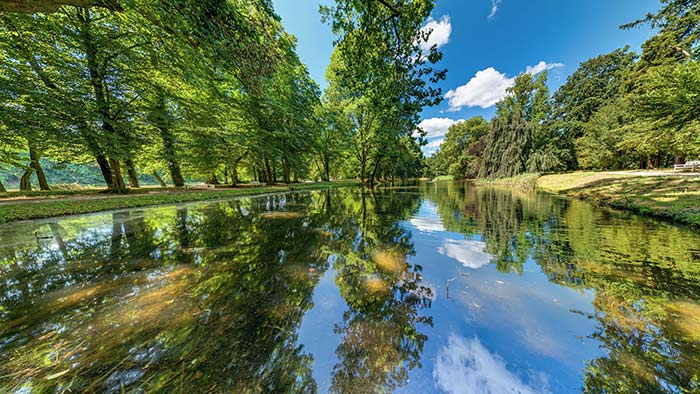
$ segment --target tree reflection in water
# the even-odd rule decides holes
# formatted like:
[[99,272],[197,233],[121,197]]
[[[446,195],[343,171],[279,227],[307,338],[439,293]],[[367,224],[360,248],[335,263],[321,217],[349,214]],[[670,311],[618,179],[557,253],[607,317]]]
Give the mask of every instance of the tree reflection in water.
[[422,188],[425,195],[439,207],[438,211],[447,229],[468,234],[481,234],[487,249],[500,271],[521,273],[523,264],[531,258],[553,283],[573,288],[594,290],[595,313],[589,317],[598,320],[597,330],[589,336],[600,342],[608,355],[586,362],[583,391],[594,393],[652,392],[691,393],[700,391],[700,288],[700,235],[684,228],[632,215],[597,209],[584,202],[559,200],[542,194],[492,188],[476,188],[455,183],[443,186],[426,185]]
[[[299,339],[303,316],[314,307],[314,291],[323,275],[330,275],[342,301],[337,321],[328,322],[338,337],[334,360],[322,359],[332,365],[329,391],[336,393],[368,393],[410,390],[410,378],[426,363],[441,361],[470,362],[478,355],[423,354],[431,331],[451,340],[457,348],[492,357],[505,375],[517,380],[484,339],[453,337],[449,325],[469,330],[465,309],[445,316],[449,300],[438,299],[421,275],[455,275],[454,265],[423,261],[410,226],[424,230],[432,251],[446,263],[468,267],[488,279],[490,263],[514,282],[534,266],[548,278],[541,283],[592,294],[591,310],[563,312],[571,316],[584,315],[597,323],[587,346],[599,345],[603,352],[581,364],[580,384],[585,392],[655,392],[688,393],[700,391],[700,234],[688,229],[535,193],[473,187],[455,182],[373,191],[354,189],[295,194],[90,215],[0,226],[0,392],[225,392],[248,393],[319,391],[312,371],[317,362]],[[489,287],[492,303],[508,302],[504,288]],[[416,216],[422,205],[432,207],[440,221]],[[505,325],[509,319],[490,314],[484,324]],[[526,297],[530,293],[513,285],[510,297]],[[443,325],[433,326],[433,317],[439,308]],[[540,294],[546,297],[551,289],[541,288]]]
[[[390,337],[374,337],[363,346],[382,351],[396,347],[393,359],[382,362],[375,350],[373,377],[376,386],[389,381],[396,374],[384,369],[391,365],[397,368],[408,357],[415,366],[424,339],[411,326],[422,320],[416,314],[420,303],[415,268],[407,265],[378,272],[376,250],[402,262],[411,250],[410,237],[395,223],[419,204],[417,196],[410,201],[380,198],[367,202],[359,191],[286,195],[177,208],[163,208],[79,217],[58,222],[33,222],[3,234],[0,267],[4,281],[0,282],[0,351],[5,361],[0,365],[3,390],[107,392],[132,391],[188,392],[213,391],[248,393],[277,392],[316,392],[316,384],[311,375],[312,356],[298,343],[297,332],[305,312],[312,307],[313,290],[331,262],[348,268],[342,270],[349,303],[358,308],[348,312],[347,329],[348,344],[370,334],[373,327],[385,331]],[[352,279],[363,277],[383,280],[381,291],[372,291]],[[355,355],[349,352],[344,361],[352,365]],[[391,210],[390,215],[379,217],[379,209]],[[22,235],[36,233],[37,240]],[[347,261],[364,262],[351,267]]]

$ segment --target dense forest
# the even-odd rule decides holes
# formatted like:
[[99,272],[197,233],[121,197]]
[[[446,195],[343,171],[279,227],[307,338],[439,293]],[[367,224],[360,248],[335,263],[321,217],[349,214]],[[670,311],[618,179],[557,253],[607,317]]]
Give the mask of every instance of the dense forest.
[[422,109],[439,104],[444,96],[436,85],[447,73],[438,66],[443,54],[428,45],[431,30],[425,27],[436,2],[432,0],[336,0],[333,5],[320,7],[321,19],[330,25],[336,38],[327,74],[328,88],[322,92],[296,53],[296,38],[285,32],[270,0],[217,0],[195,1],[155,0],[44,0],[23,2],[0,1],[0,191],[6,190],[2,182],[22,190],[48,190],[60,183],[102,184],[116,193],[148,183],[181,187],[187,182],[235,185],[246,180],[267,183],[354,178],[371,185],[383,179],[446,175],[457,177],[505,177],[527,172],[554,172],[581,169],[659,168],[700,155],[698,124],[700,4],[681,0],[663,0],[660,11],[621,28],[650,25],[656,34],[644,44],[640,55],[625,47],[583,62],[558,91],[550,95],[546,72],[520,74],[491,121],[477,117],[453,126],[437,155],[426,158],[421,150],[426,135],[418,126]]

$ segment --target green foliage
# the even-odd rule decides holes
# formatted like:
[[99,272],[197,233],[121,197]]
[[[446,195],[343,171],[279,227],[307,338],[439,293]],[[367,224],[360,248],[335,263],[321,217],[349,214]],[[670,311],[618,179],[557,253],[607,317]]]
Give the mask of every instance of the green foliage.
[[435,46],[426,51],[420,45],[426,43],[431,32],[422,28],[434,6],[434,1],[429,0],[399,1],[391,5],[385,2],[359,2],[352,0],[336,0],[334,7],[321,6],[321,10],[324,20],[330,23],[334,32],[338,37],[327,73],[329,84],[327,99],[343,110],[350,120],[354,143],[355,156],[359,164],[359,175],[362,182],[372,183],[380,177],[408,177],[422,174],[421,155],[410,135],[418,123],[420,113],[425,106],[435,105],[442,100],[441,90],[432,85],[445,77],[445,71],[433,67],[443,57]]
[[484,146],[484,140],[490,129],[490,123],[481,117],[475,117],[466,121],[451,125],[439,150],[434,156],[429,158],[426,164],[429,168],[430,176],[443,175],[449,175],[455,179],[470,178],[476,177],[481,164],[480,156]]
[[[124,1],[118,13],[102,7],[80,8],[65,6],[52,13],[31,15],[9,13],[0,15],[0,100],[0,123],[3,151],[0,155],[0,166],[24,169],[23,184],[29,187],[34,172],[42,183],[44,173],[39,160],[43,155],[59,162],[83,163],[93,161],[99,164],[102,176],[109,189],[119,192],[125,191],[127,177],[131,187],[138,187],[138,171],[171,181],[176,186],[183,186],[185,176],[217,183],[220,177],[235,184],[242,177],[269,182],[283,181],[288,183],[307,178],[314,159],[314,146],[323,127],[317,116],[320,92],[296,54],[295,38],[285,32],[269,1],[256,0],[177,2],[165,1]],[[61,182],[50,174],[50,182]],[[29,151],[29,162],[22,154]]]
[[567,153],[566,147],[562,147],[558,132],[548,121],[551,111],[551,103],[549,91],[546,85],[547,73],[545,72],[537,76],[526,73],[516,77],[514,86],[508,90],[509,94],[498,106],[497,114],[491,130],[486,138],[482,165],[479,171],[479,176],[485,178],[505,178],[528,172],[552,172],[566,169]]

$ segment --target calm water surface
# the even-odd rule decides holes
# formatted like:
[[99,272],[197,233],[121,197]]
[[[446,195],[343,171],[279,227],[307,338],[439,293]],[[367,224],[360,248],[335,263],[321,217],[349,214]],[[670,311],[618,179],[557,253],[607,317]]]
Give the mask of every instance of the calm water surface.
[[599,393],[700,393],[700,233],[686,228],[533,193],[474,188],[455,182],[388,189],[364,194],[353,188],[105,213],[0,226],[0,393],[96,392],[333,393]]

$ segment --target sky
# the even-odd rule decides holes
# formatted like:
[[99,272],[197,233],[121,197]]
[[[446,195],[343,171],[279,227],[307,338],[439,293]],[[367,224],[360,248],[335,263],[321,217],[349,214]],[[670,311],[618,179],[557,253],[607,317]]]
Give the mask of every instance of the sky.
[[[512,85],[514,77],[523,72],[537,73],[548,69],[550,90],[554,92],[583,61],[628,45],[638,52],[642,43],[652,34],[646,27],[629,30],[618,29],[620,25],[642,18],[646,13],[659,10],[659,0],[437,0],[437,4],[425,26],[432,29],[431,39],[445,55],[440,65],[448,70],[446,79],[438,84],[445,94],[441,105],[424,109],[420,126],[428,133],[428,145],[422,148],[428,156],[438,149],[450,124],[479,115],[491,120],[495,113],[495,104],[504,97],[506,89]],[[308,66],[311,75],[323,89],[326,85],[325,73],[333,48],[334,37],[329,26],[322,24],[318,10],[321,3],[330,4],[331,0],[272,0],[286,30],[297,37],[299,57]]]

